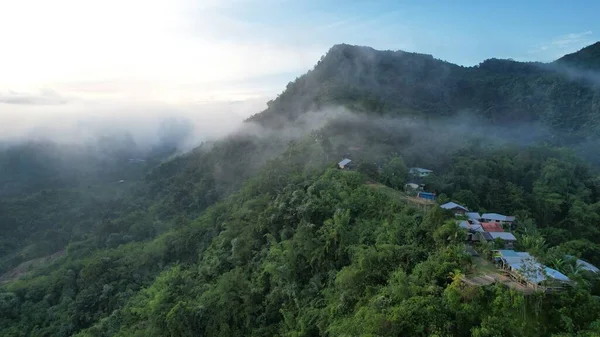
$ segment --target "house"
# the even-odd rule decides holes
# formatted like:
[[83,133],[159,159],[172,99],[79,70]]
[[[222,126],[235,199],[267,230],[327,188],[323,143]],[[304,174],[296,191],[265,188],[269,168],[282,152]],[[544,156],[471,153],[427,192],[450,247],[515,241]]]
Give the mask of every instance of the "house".
[[452,202],[449,202],[439,206],[442,208],[445,209],[452,211],[455,215],[461,215],[465,214],[468,210],[467,208],[456,203]]
[[414,167],[409,169],[409,174],[412,176],[418,177],[420,178],[429,176],[433,171],[428,169],[422,168]]
[[417,190],[421,188],[421,186],[415,183],[410,183],[410,182],[405,185],[405,191],[416,190]]
[[459,227],[466,229],[469,231],[474,232],[483,232],[484,230],[480,224],[476,222],[469,220],[457,220]]
[[491,233],[483,231],[477,233],[473,240],[478,240],[481,242],[489,242],[493,241],[493,239],[490,234]]
[[514,248],[514,246],[517,240],[515,236],[511,233],[505,232],[486,232],[484,233],[489,234],[482,237],[486,240],[481,240],[485,242],[489,241],[488,238],[492,240],[490,241],[494,241],[497,239],[501,239],[504,243],[504,247],[507,248]]
[[568,277],[556,270],[543,265],[537,262],[533,256],[526,252],[517,252],[513,250],[497,250],[492,252],[494,253],[494,259],[498,266],[507,272],[515,280],[531,288],[547,291],[560,290],[570,281]]
[[353,161],[349,160],[351,159],[345,158],[337,164],[340,169],[346,169],[351,167],[352,166],[351,162]]
[[422,180],[423,180],[422,178],[418,177],[412,177],[407,183],[407,184],[416,185],[420,188],[422,189],[426,186],[425,185]]
[[475,221],[480,222],[481,218],[481,215],[477,212],[466,212],[465,215],[471,220]]
[[515,220],[515,216],[506,216],[501,214],[493,213],[485,213],[481,215],[481,218],[483,222],[494,222],[504,224],[510,224]]
[[469,220],[457,220],[457,222],[460,228],[466,229],[468,231],[466,239],[466,241],[477,241],[478,239],[477,233],[482,232],[483,232],[483,228],[477,223],[475,223]]
[[498,223],[492,222],[481,222],[480,224],[486,232],[504,232],[504,230],[502,226]]
[[471,224],[471,226],[470,230],[473,232],[484,232],[484,230],[480,224]]
[[584,270],[592,272],[598,274],[600,274],[600,269],[589,263],[583,260],[579,259],[577,259],[576,264],[582,268]]
[[600,269],[588,262],[580,259],[578,259],[575,257],[570,255],[566,255],[567,258],[576,259],[576,265],[580,267],[582,269],[593,273],[600,274]]
[[417,195],[417,197],[428,200],[435,200],[436,196],[436,194],[435,193],[425,192],[419,192]]

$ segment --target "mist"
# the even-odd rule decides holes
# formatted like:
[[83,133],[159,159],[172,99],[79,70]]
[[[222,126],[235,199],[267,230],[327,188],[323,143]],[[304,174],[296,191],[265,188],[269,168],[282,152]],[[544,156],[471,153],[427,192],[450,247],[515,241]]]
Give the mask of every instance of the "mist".
[[[278,156],[288,149],[289,142],[313,142],[311,155],[303,159],[306,164],[333,164],[349,155],[353,160],[364,161],[380,160],[391,155],[400,155],[411,165],[441,166],[447,164],[454,152],[462,148],[476,144],[483,146],[497,146],[508,145],[525,146],[533,144],[547,143],[553,139],[553,134],[546,126],[536,122],[501,126],[492,124],[487,120],[472,112],[464,111],[452,117],[440,117],[433,120],[421,117],[405,117],[379,116],[366,112],[356,112],[340,106],[332,106],[322,109],[310,111],[300,115],[295,119],[274,127],[267,126],[254,121],[247,122],[219,142],[206,144],[197,151],[212,151],[214,146],[237,142],[252,143],[257,150],[251,154],[252,160],[246,166],[248,171],[257,172],[265,162]],[[332,149],[328,151],[323,144],[324,139],[328,139]],[[223,172],[226,168],[217,170]]]
[[258,99],[235,102],[205,102],[185,104],[137,103],[127,103],[115,101],[106,101],[78,100],[61,104],[46,104],[37,99],[26,100],[23,96],[18,104],[14,103],[0,102],[0,143],[16,144],[31,141],[49,141],[62,144],[91,144],[99,138],[129,135],[137,146],[142,149],[147,149],[165,142],[177,146],[179,150],[187,151],[203,141],[218,139],[239,128],[245,118],[262,109],[265,103]]

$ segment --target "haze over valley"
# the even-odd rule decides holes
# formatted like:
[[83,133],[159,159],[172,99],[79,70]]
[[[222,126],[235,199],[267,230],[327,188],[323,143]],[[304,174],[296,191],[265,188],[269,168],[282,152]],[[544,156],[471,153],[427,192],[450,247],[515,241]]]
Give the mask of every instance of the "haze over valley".
[[201,1],[175,0],[82,2],[25,0],[0,4],[0,38],[8,49],[0,58],[0,336],[517,336],[600,336],[600,50],[595,4],[506,3],[497,8],[471,3],[433,4],[425,3],[251,0]]

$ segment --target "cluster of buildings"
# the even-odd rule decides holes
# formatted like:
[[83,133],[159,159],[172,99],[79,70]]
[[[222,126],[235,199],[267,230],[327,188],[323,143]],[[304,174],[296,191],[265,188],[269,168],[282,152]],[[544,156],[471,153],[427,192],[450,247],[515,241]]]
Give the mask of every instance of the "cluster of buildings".
[[405,189],[409,190],[408,189],[420,192],[424,191],[423,190],[424,185],[422,179],[428,176],[434,172],[428,169],[415,167],[411,167],[413,168],[409,168],[409,182],[405,185]]
[[500,239],[504,244],[504,248],[513,248],[518,240],[510,231],[515,220],[515,216],[508,216],[496,213],[488,213],[480,214],[476,212],[471,212],[465,207],[453,202],[449,202],[439,206],[445,209],[452,211],[455,215],[466,217],[464,220],[457,220],[460,227],[468,231],[467,241],[494,242]]
[[[542,264],[527,252],[519,252],[512,249],[516,246],[517,239],[510,231],[514,225],[515,217],[494,213],[483,213],[471,212],[465,207],[453,202],[448,202],[439,207],[449,210],[462,219],[457,220],[460,227],[466,229],[468,233],[467,242],[485,242],[501,240],[505,248],[493,250],[493,261],[495,265],[514,281],[530,289],[549,292],[561,290],[570,282],[569,278],[559,271]],[[576,264],[582,269],[593,273],[600,274],[600,269],[585,261],[577,259]]]
[[[511,232],[514,226],[515,217],[496,213],[484,213],[472,212],[466,207],[454,202],[447,202],[439,207],[450,211],[456,215],[459,226],[468,232],[467,242],[495,242],[502,241],[503,249],[492,250],[492,259],[495,265],[514,281],[529,289],[540,290],[548,292],[562,290],[570,281],[568,277],[559,271],[539,263],[534,257],[527,252],[519,252],[514,250],[518,239]],[[416,192],[417,197],[432,201],[436,199],[436,194],[423,191],[424,186],[422,179],[430,175],[434,171],[423,168],[414,167],[409,169],[410,181],[405,185],[405,190]],[[577,259],[576,264],[582,269],[593,273],[600,274],[600,269],[585,261]],[[337,164],[340,169],[352,168],[353,164],[350,159],[345,158]],[[471,246],[467,247],[476,254]]]

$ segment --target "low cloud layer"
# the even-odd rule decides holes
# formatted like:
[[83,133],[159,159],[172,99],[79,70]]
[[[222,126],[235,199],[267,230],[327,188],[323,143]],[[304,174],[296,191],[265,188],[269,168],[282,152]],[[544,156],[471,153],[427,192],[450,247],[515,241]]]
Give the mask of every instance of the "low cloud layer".
[[[0,102],[0,142],[11,143],[32,140],[49,140],[61,143],[70,143],[79,144],[93,141],[99,137],[109,137],[113,135],[129,134],[138,146],[152,146],[161,142],[161,133],[175,125],[185,125],[186,135],[181,135],[186,141],[181,145],[187,149],[204,141],[221,137],[237,129],[245,118],[263,109],[264,105],[263,100],[259,99],[236,102],[206,102],[172,105],[164,103],[129,103],[103,100],[99,101],[77,100],[63,104],[48,104],[52,101],[47,98],[22,95],[15,95]],[[170,133],[178,133],[171,129]]]
[[57,93],[55,91],[46,89],[47,90],[41,90],[37,93],[27,93],[11,91],[5,92],[0,92],[0,104],[9,104],[32,105],[56,105],[63,104],[67,103],[67,99],[61,96]]

